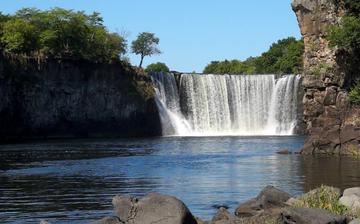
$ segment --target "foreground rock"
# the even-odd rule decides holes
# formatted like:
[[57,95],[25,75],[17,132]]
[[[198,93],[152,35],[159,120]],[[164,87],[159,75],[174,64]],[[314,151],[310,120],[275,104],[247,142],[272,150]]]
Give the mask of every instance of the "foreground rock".
[[121,196],[117,196],[113,198],[113,203],[116,215],[122,223],[129,224],[197,224],[197,222],[193,216],[183,202],[174,197],[160,194],[156,193],[152,193],[140,199],[128,197]]
[[235,215],[239,217],[250,217],[260,215],[265,212],[271,214],[275,214],[279,213],[279,209],[284,207],[287,205],[285,204],[291,197],[291,195],[272,186],[266,186],[260,193],[257,197],[250,200],[240,205],[235,211]]
[[360,188],[358,187],[354,188],[351,188],[347,189],[343,192],[343,196],[341,197],[339,201],[342,205],[346,206],[349,210],[355,212],[360,211]]
[[286,224],[346,224],[346,218],[344,217],[332,214],[327,211],[322,209],[312,208],[287,208],[282,212],[281,217],[281,223]]
[[[341,193],[339,189],[326,186],[322,186],[307,193],[301,196],[294,198],[287,193],[272,186],[267,186],[260,192],[258,196],[240,205],[232,215],[225,207],[220,207],[216,215],[209,221],[203,221],[194,217],[184,203],[174,197],[155,193],[150,194],[140,199],[132,197],[119,196],[113,197],[113,202],[115,213],[115,217],[107,217],[95,223],[100,224],[202,224],[350,224],[360,224],[358,219],[360,214],[352,211],[351,206],[345,209],[339,204]],[[358,198],[360,194],[360,188],[349,188],[344,191],[342,198],[347,197],[354,197]],[[337,213],[342,215],[333,214],[332,212]],[[321,209],[326,208],[327,210]]]

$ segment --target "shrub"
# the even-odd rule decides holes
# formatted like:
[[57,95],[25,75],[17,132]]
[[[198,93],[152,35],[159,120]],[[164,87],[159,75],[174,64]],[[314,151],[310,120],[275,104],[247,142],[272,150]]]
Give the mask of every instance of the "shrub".
[[356,104],[360,104],[360,81],[358,81],[351,89],[349,93],[349,98],[351,103]]
[[352,51],[360,48],[360,19],[353,16],[344,16],[340,25],[341,26],[331,26],[329,29],[326,37],[329,42],[331,47],[336,47],[344,49],[348,51]]
[[341,215],[345,214],[347,212],[347,208],[339,203],[340,194],[338,190],[332,187],[330,187],[322,185],[321,187],[311,191],[304,195],[300,197],[298,201],[294,206],[296,207],[315,208],[319,208],[327,210],[332,213],[338,214]]
[[166,64],[164,63],[158,62],[156,63],[155,63],[148,65],[146,69],[145,68],[145,72],[149,73],[152,72],[165,72],[165,73],[170,71]]
[[331,69],[331,65],[325,63],[321,63],[319,64],[311,70],[311,75],[320,76],[321,74],[325,74],[326,73]]

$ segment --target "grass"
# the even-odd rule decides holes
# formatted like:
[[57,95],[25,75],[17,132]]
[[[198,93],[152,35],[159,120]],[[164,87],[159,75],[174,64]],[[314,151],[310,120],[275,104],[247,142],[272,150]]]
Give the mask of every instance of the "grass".
[[309,208],[317,208],[324,209],[334,214],[341,215],[353,218],[360,218],[360,209],[355,210],[351,210],[344,205],[340,204],[339,199],[341,195],[337,189],[332,187],[322,185],[321,187],[311,191],[304,195],[299,198],[297,202],[293,205],[294,207]]
[[338,190],[332,187],[322,185],[321,187],[311,191],[297,199],[299,200],[294,205],[295,207],[312,208],[317,208],[324,209],[332,213],[340,215],[343,215],[347,213],[347,208],[339,202],[340,194]]

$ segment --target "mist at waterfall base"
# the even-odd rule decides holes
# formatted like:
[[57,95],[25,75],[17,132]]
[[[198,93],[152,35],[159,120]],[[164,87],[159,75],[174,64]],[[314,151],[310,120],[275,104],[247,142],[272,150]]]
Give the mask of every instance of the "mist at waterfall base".
[[301,77],[296,75],[286,75],[276,79],[276,75],[228,75],[196,74],[181,74],[178,83],[174,74],[170,73],[154,73],[150,75],[156,88],[156,99],[161,119],[162,127],[164,136],[243,136],[258,135],[256,136],[269,135],[293,135],[296,127],[298,119],[297,118],[298,93]]

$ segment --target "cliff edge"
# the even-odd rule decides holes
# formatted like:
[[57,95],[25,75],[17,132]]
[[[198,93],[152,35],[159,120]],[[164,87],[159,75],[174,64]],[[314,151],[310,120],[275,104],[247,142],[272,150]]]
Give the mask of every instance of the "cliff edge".
[[149,77],[127,65],[121,63],[107,64],[97,64],[86,61],[62,60],[64,61],[50,60],[40,62],[33,58],[27,58],[17,55],[11,55],[0,53],[0,141],[18,141],[22,139],[47,138],[94,137],[156,136],[161,134],[160,120],[154,98],[154,90]]
[[324,0],[293,0],[292,7],[297,17],[305,45],[304,62],[304,77],[302,85],[305,91],[305,94],[303,99],[304,119],[309,137],[302,149],[303,154],[321,153],[332,154],[354,154],[359,155],[360,151],[360,110],[359,106],[351,105],[348,96],[348,89],[351,77],[346,74],[341,52],[334,48],[330,48],[325,36],[330,25],[338,25],[345,13],[342,1]]

